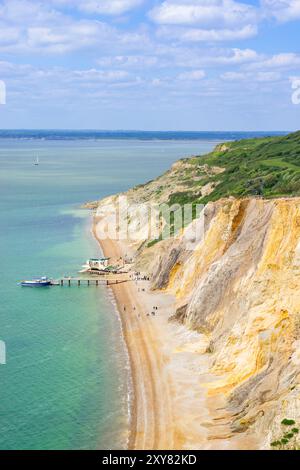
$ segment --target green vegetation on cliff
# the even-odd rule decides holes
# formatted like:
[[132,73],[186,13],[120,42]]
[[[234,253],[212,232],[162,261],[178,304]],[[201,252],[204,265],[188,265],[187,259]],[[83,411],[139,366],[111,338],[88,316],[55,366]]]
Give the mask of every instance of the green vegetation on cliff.
[[[288,196],[300,196],[300,131],[286,136],[243,140],[225,143],[217,146],[214,151],[206,155],[182,160],[184,167],[183,173],[180,178],[186,189],[171,194],[168,202],[183,204],[190,202],[206,203],[230,196],[239,197],[259,196],[270,198]],[[203,193],[203,187],[210,188]]]
[[299,428],[295,426],[296,424],[294,420],[285,418],[281,421],[282,429],[282,434],[278,439],[270,443],[271,448],[281,450],[299,450],[299,441],[298,443]]

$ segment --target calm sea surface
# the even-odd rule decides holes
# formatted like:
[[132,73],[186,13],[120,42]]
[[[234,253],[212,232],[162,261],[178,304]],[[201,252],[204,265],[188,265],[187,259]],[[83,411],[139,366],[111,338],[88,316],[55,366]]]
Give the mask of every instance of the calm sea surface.
[[[112,449],[125,447],[128,433],[128,410],[129,370],[119,322],[109,291],[104,287],[55,287],[47,289],[26,289],[16,285],[19,280],[41,275],[56,276],[75,274],[87,258],[100,255],[99,249],[90,233],[90,221],[88,213],[80,209],[80,204],[118,192],[151,179],[163,172],[178,158],[208,152],[217,142],[247,136],[233,133],[182,133],[114,133],[39,131],[0,131],[0,251],[1,271],[0,294],[0,340],[5,341],[7,352],[7,365],[0,365],[0,449]],[[39,155],[40,166],[32,165]]]

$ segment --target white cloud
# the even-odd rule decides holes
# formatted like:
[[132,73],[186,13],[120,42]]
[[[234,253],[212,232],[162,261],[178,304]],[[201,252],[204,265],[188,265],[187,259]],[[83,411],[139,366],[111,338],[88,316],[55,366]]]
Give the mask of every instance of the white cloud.
[[276,54],[270,57],[265,57],[260,60],[249,65],[249,68],[256,69],[268,69],[272,68],[283,69],[292,69],[300,66],[300,55],[293,53],[279,53],[281,54]]
[[[185,69],[189,68],[195,70],[211,67],[229,65],[249,64],[258,61],[260,57],[257,52],[251,49],[227,48],[194,48],[180,47],[173,45],[158,45],[154,43],[145,47],[143,51],[144,55],[121,55],[113,56],[105,55],[96,60],[98,66],[106,68],[120,68],[130,70],[136,70],[150,74],[153,71],[164,68],[176,68]],[[151,49],[152,55],[147,55]]]
[[174,38],[179,41],[200,42],[219,42],[226,41],[241,40],[253,37],[258,34],[258,25],[262,22],[274,17],[280,22],[284,22],[296,20],[300,18],[300,0],[261,0],[260,5],[256,7],[247,3],[243,3],[236,0],[165,0],[159,5],[153,8],[149,13],[149,17],[161,27],[158,30],[158,35],[165,37]]
[[294,53],[282,53],[280,54],[274,55],[273,57],[268,60],[264,61],[264,66],[273,67],[281,67],[292,66],[296,66],[300,64],[300,56]]
[[108,67],[114,66],[121,67],[131,68],[140,67],[152,67],[158,64],[158,58],[154,56],[130,55],[119,55],[117,56],[105,56],[97,60],[97,64],[101,66]]
[[143,0],[84,0],[79,2],[79,8],[83,11],[90,13],[95,13],[111,15],[120,15],[129,11],[136,7],[140,6],[143,2]]
[[266,16],[274,16],[279,22],[283,22],[292,21],[300,18],[300,0],[263,0],[261,2],[263,11]]
[[82,48],[89,45],[95,44],[97,40],[104,41],[110,32],[103,23],[96,24],[92,22],[82,21],[63,26],[43,27],[29,27],[24,33],[24,41],[21,47],[30,49],[31,51],[38,50],[36,51],[44,50],[53,53],[62,53]]
[[[284,89],[284,79],[288,78],[286,72],[300,66],[300,55],[288,52],[271,55],[259,53],[250,48],[226,47],[221,43],[227,41],[239,41],[256,35],[259,22],[267,17],[258,14],[258,9],[236,0],[168,0],[148,1],[148,5],[158,5],[151,12],[152,22],[146,24],[131,22],[129,15],[125,17],[128,23],[117,23],[118,16],[143,3],[139,1],[50,0],[46,2],[30,0],[0,0],[0,54],[6,53],[22,55],[22,60],[16,59],[16,64],[0,61],[0,75],[9,85],[9,90],[25,102],[43,100],[52,103],[56,98],[64,103],[73,103],[77,100],[90,101],[97,108],[97,101],[107,100],[107,105],[148,101],[155,107],[157,102],[155,98],[171,103],[173,99],[187,100],[204,96],[221,96],[224,91],[231,97],[236,97],[240,89],[245,97],[250,90],[272,89],[274,83]],[[46,68],[40,68],[33,65],[16,65],[35,54],[32,64],[41,56]],[[56,55],[82,50],[87,49],[77,54],[70,54],[64,58],[64,67],[53,67],[48,64],[62,64],[61,58],[56,60]],[[107,19],[100,15],[116,16]],[[278,12],[278,1],[274,13]],[[48,59],[45,54],[53,54]]]
[[220,75],[222,80],[231,81],[241,81],[247,79],[247,74],[242,72],[229,71],[231,72],[226,72]]
[[158,78],[154,78],[151,82],[151,85],[154,87],[160,87],[163,83],[163,81],[162,80]]
[[232,71],[230,72],[226,72],[222,74],[221,75],[221,79],[225,81],[236,81],[238,82],[247,81],[268,82],[274,82],[280,80],[281,76],[281,74],[277,72],[260,72],[256,73],[244,72],[236,72]]
[[150,18],[155,22],[159,24],[158,35],[167,38],[173,38],[185,42],[217,42],[239,40],[250,38],[256,36],[258,31],[257,25],[259,20],[259,11],[252,6],[244,3],[240,3],[234,0],[166,0],[161,5],[154,8],[149,14]]
[[16,43],[19,39],[20,35],[19,29],[15,27],[9,27],[11,26],[2,25],[0,22],[0,45],[2,44],[7,45]]
[[238,63],[242,63],[250,61],[257,60],[258,56],[257,52],[255,50],[251,49],[245,49],[233,48],[232,50],[232,54],[229,58],[225,57],[224,56],[224,60],[225,62]]
[[225,26],[232,26],[250,24],[257,21],[257,11],[254,7],[244,3],[240,3],[234,0],[166,0],[160,5],[156,7],[149,13],[152,20],[160,24],[179,25],[201,25],[206,28],[211,26],[220,28],[221,29]]
[[28,64],[26,65],[15,64],[4,61],[0,63],[0,75],[7,83],[11,99],[19,97],[28,102],[36,101],[40,100],[45,101],[55,98],[70,103],[74,102],[74,98],[89,99],[98,96],[110,96],[112,100],[121,96],[117,89],[135,87],[142,84],[142,80],[137,76],[123,70],[110,70],[86,69],[70,70],[66,68],[59,67],[39,68]]
[[49,22],[58,21],[63,18],[63,15],[59,12],[46,5],[39,2],[35,2],[26,0],[5,0],[0,6],[0,20],[4,21],[7,23],[12,23],[20,25],[33,24],[43,24]]
[[109,51],[128,52],[133,48],[140,49],[147,40],[147,36],[143,33],[136,32],[120,31],[106,23],[96,20],[78,19],[48,10],[47,6],[40,4],[34,5],[30,2],[23,3],[18,0],[10,0],[16,5],[16,9],[11,9],[7,2],[0,6],[0,51],[12,53],[38,53],[42,52],[54,54],[60,54],[88,47],[101,47],[102,52]]
[[90,14],[95,14],[117,16],[126,13],[135,8],[138,7],[144,3],[144,0],[49,0],[49,3],[56,7],[61,7],[68,6]]
[[83,81],[98,82],[114,83],[126,80],[130,77],[128,72],[121,70],[104,71],[95,69],[90,69],[88,70],[79,70],[73,71],[70,75],[72,79],[78,79]]
[[192,71],[184,72],[178,75],[178,79],[184,81],[195,81],[202,80],[205,76],[205,72],[202,70],[196,70]]
[[0,34],[0,50],[4,52],[45,51],[56,53],[64,52],[75,49],[94,42],[96,38],[108,32],[108,28],[103,23],[85,20],[75,20],[53,9],[49,4],[24,0],[6,0],[0,6],[0,19],[3,23]]
[[260,72],[256,75],[257,81],[262,82],[272,82],[277,81],[281,78],[281,74],[278,72]]
[[209,42],[217,42],[226,41],[241,40],[256,36],[257,34],[257,25],[246,25],[241,28],[233,29],[196,29],[196,28],[181,30],[173,31],[173,32],[169,30],[164,32],[170,35],[175,36],[183,41],[198,42],[204,41]]
[[209,55],[203,58],[203,64],[210,65],[217,65],[221,66],[228,65],[235,65],[250,64],[258,61],[260,57],[255,50],[249,49],[245,49],[233,48],[231,49],[224,49],[218,50],[213,54],[211,50]]

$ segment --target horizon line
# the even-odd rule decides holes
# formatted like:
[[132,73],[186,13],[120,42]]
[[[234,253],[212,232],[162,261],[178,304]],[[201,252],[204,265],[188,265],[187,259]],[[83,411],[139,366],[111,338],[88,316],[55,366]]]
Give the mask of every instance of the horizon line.
[[293,130],[287,129],[275,130],[238,130],[234,129],[226,130],[214,130],[210,129],[204,130],[184,130],[180,129],[172,130],[168,129],[162,130],[136,129],[108,129],[86,128],[45,128],[25,128],[21,127],[19,128],[0,128],[0,132],[5,131],[63,131],[68,132],[72,131],[83,132],[141,132],[148,133],[152,132],[159,133],[171,133],[178,132],[185,133],[183,132],[196,133],[203,133],[207,132],[218,133],[227,133],[231,132],[238,133],[265,133],[269,132],[276,133],[288,132],[289,133],[296,132],[300,129]]

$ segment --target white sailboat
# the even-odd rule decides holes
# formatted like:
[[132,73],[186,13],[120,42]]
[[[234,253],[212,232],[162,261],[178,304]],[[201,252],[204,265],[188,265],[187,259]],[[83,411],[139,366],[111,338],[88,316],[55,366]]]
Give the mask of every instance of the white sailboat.
[[40,165],[39,164],[39,158],[37,155],[36,160],[34,164],[36,166]]

